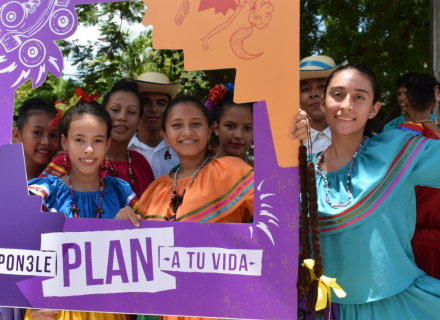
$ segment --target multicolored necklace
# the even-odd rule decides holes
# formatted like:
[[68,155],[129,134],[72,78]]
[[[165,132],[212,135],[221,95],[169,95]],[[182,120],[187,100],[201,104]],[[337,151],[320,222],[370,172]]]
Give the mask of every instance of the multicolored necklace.
[[[127,150],[128,166],[129,171],[130,185],[133,190],[134,190],[134,182],[135,176],[132,169],[132,165],[131,156],[129,150]],[[113,177],[117,177],[117,173],[113,166],[112,165],[110,160],[106,154],[106,161],[108,162],[111,172],[112,170],[112,175]]]
[[173,206],[173,214],[171,218],[168,220],[172,221],[176,221],[176,214],[179,206],[182,204],[184,196],[189,185],[194,179],[199,171],[204,167],[209,160],[211,156],[208,156],[194,173],[191,178],[186,185],[181,195],[176,194],[177,180],[178,174],[181,168],[181,166],[179,166],[179,167],[174,174],[173,189],[173,193],[172,197],[171,202]]
[[329,199],[329,186],[328,181],[326,176],[323,172],[319,170],[319,167],[323,160],[326,152],[330,146],[328,147],[321,153],[317,156],[316,165],[316,169],[315,167],[316,172],[320,174],[324,180],[325,186],[326,197],[326,201],[331,207],[336,208],[344,207],[348,206],[351,202],[352,196],[350,190],[350,188],[351,172],[354,161],[360,149],[364,143],[366,139],[366,137],[364,137],[364,139],[359,145],[355,153],[353,154],[351,162],[349,167],[347,179],[347,186],[348,202],[345,204],[332,204]]
[[[79,210],[80,209],[76,207],[74,196],[74,192],[70,176],[70,174],[68,174],[68,179],[69,187],[71,195],[72,206],[71,211],[74,215],[74,218],[79,218],[79,215],[78,217],[77,213]],[[99,218],[100,214],[104,211],[101,208],[103,197],[103,182],[101,177],[100,180],[100,196],[98,206],[95,210],[97,214],[95,218]]]

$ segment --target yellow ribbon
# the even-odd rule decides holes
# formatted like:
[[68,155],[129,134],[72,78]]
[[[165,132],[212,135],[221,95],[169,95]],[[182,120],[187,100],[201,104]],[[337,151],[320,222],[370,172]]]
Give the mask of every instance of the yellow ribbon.
[[[329,318],[330,320],[331,306],[331,292],[330,288],[333,288],[333,290],[338,297],[341,298],[345,297],[346,295],[345,291],[336,283],[336,278],[330,278],[323,275],[317,280],[319,281],[318,286],[318,293],[317,300],[315,308],[317,312],[318,311],[326,308],[327,304],[327,297],[330,304],[329,309]],[[316,279],[316,274],[315,276],[314,269],[315,261],[312,259],[305,259],[301,265],[308,268],[311,276],[312,281]]]

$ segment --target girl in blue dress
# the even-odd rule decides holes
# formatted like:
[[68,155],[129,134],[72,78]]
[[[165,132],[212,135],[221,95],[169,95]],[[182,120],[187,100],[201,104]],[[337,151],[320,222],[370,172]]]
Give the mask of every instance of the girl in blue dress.
[[[335,289],[330,301],[338,303],[339,319],[400,319],[438,319],[440,303],[440,281],[428,276],[415,265],[411,244],[416,218],[415,192],[414,187],[418,185],[440,188],[439,141],[427,139],[421,135],[423,125],[415,124],[403,125],[400,129],[369,137],[368,121],[376,115],[380,108],[378,83],[375,75],[361,65],[348,65],[338,69],[331,74],[327,81],[324,95],[321,99],[321,105],[332,133],[332,144],[324,151],[316,155],[303,172],[303,177],[309,176],[301,185],[308,190],[303,192],[300,236],[303,248],[299,282],[299,294],[308,298],[309,308],[315,312],[325,307],[327,298],[326,292]],[[309,227],[313,232],[309,241]],[[305,275],[311,276],[304,282]]]
[[[86,94],[78,92],[68,105],[61,106],[62,110],[56,118],[61,121],[62,134],[61,143],[65,153],[65,162],[70,162],[70,170],[67,175],[60,178],[53,176],[32,179],[28,183],[29,192],[43,197],[43,211],[50,211],[63,212],[68,218],[100,218],[113,219],[121,208],[128,205],[137,207],[137,200],[129,184],[121,179],[110,176],[101,179],[99,173],[101,164],[111,143],[111,118],[108,112]],[[127,316],[116,314],[92,313],[68,311],[59,311],[54,319],[82,320],[86,319],[101,320],[126,320]],[[26,319],[46,319],[47,310],[27,310]]]

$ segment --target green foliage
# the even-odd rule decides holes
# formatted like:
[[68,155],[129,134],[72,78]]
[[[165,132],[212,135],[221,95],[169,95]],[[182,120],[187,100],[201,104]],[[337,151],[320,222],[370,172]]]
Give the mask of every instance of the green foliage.
[[429,72],[430,46],[430,2],[426,0],[393,0],[389,1],[377,0],[301,0],[301,58],[313,54],[323,54],[332,57],[336,63],[340,63],[346,58],[351,63],[361,63],[369,67],[377,76],[382,89],[382,95],[381,99],[384,103],[383,112],[389,111],[395,104],[397,96],[395,86],[396,79],[407,72]]
[[[393,0],[389,1],[377,0],[300,0],[300,53],[302,58],[316,54],[323,54],[332,57],[338,64],[347,58],[350,63],[363,63],[373,70],[377,76],[382,88],[383,113],[388,112],[396,102],[395,80],[406,72],[429,72],[429,16],[430,4],[428,0]],[[191,93],[205,100],[209,89],[216,84],[234,82],[236,70],[214,70],[194,72],[183,71],[183,52],[179,50],[152,50],[152,30],[148,29],[136,36],[127,30],[127,26],[141,22],[145,11],[145,6],[141,0],[76,6],[80,25],[99,27],[101,38],[82,46],[76,41],[59,41],[58,44],[65,57],[69,57],[78,68],[82,87],[89,92],[106,93],[115,81],[125,77],[134,78],[147,71],[155,71],[165,73],[173,83],[181,78],[182,88],[181,93]],[[23,98],[38,95],[49,101],[62,98],[62,88],[73,84],[49,76],[47,82],[33,93],[30,93],[30,82],[18,90],[18,99],[16,103],[20,104]]]
[[86,26],[95,26],[99,28],[101,36],[95,43],[90,42],[86,45],[81,45],[76,41],[69,42],[60,40],[59,45],[62,49],[63,55],[71,59],[73,65],[77,66],[80,79],[87,90],[102,93],[107,92],[114,82],[122,78],[134,78],[145,72],[151,71],[164,73],[169,77],[171,82],[181,81],[181,94],[191,93],[202,98],[207,96],[210,85],[204,72],[188,72],[183,69],[183,52],[179,50],[152,50],[152,28],[148,29],[138,35],[135,35],[122,26],[141,22],[145,9],[142,1],[129,1],[112,3],[78,6],[77,11],[80,23]]
[[31,80],[26,82],[16,90],[15,94],[14,109],[14,114],[18,116],[18,110],[24,101],[33,98],[37,97],[42,99],[50,106],[54,106],[54,101],[65,101],[69,99],[74,95],[75,89],[81,85],[80,82],[73,79],[58,79],[49,73],[46,81],[40,86],[36,90],[32,89],[32,85]]

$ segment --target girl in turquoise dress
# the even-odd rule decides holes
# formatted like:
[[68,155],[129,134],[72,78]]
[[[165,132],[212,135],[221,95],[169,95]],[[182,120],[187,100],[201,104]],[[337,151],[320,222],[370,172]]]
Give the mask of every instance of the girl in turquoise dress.
[[[300,292],[309,297],[309,309],[314,309],[319,288],[327,301],[325,290],[333,283],[324,276],[336,279],[335,291],[330,300],[339,304],[339,319],[397,319],[438,319],[440,303],[440,281],[428,276],[415,265],[411,244],[416,222],[415,186],[419,185],[440,188],[439,141],[427,139],[421,135],[422,126],[417,124],[403,125],[400,129],[367,138],[368,120],[373,118],[380,110],[379,90],[376,78],[366,67],[349,65],[338,69],[328,78],[324,95],[321,99],[321,105],[332,133],[332,144],[328,149],[314,157],[313,161],[316,171],[316,190],[310,185],[311,178],[307,180],[309,202],[302,209],[302,214],[309,212],[310,224],[302,223],[301,238],[304,263],[299,273],[304,275],[303,270],[308,267],[317,278],[305,291],[299,280]],[[309,242],[308,227],[312,228],[312,236]]]
[[[86,94],[77,91],[74,97],[69,101],[69,105],[57,105],[61,110],[56,119],[60,121],[62,130],[61,143],[65,153],[65,162],[70,162],[70,171],[64,176],[60,178],[53,176],[32,179],[28,183],[29,192],[43,197],[43,211],[50,211],[63,212],[68,218],[100,218],[113,219],[121,208],[127,206],[137,207],[137,199],[129,184],[123,180],[110,176],[101,179],[99,173],[101,164],[110,145],[111,140],[110,135],[112,127],[111,117],[107,111]],[[56,319],[71,320],[127,320],[128,316],[120,314],[68,311],[61,311],[54,315],[50,315],[47,310],[28,310],[25,320],[37,319],[42,320]]]

